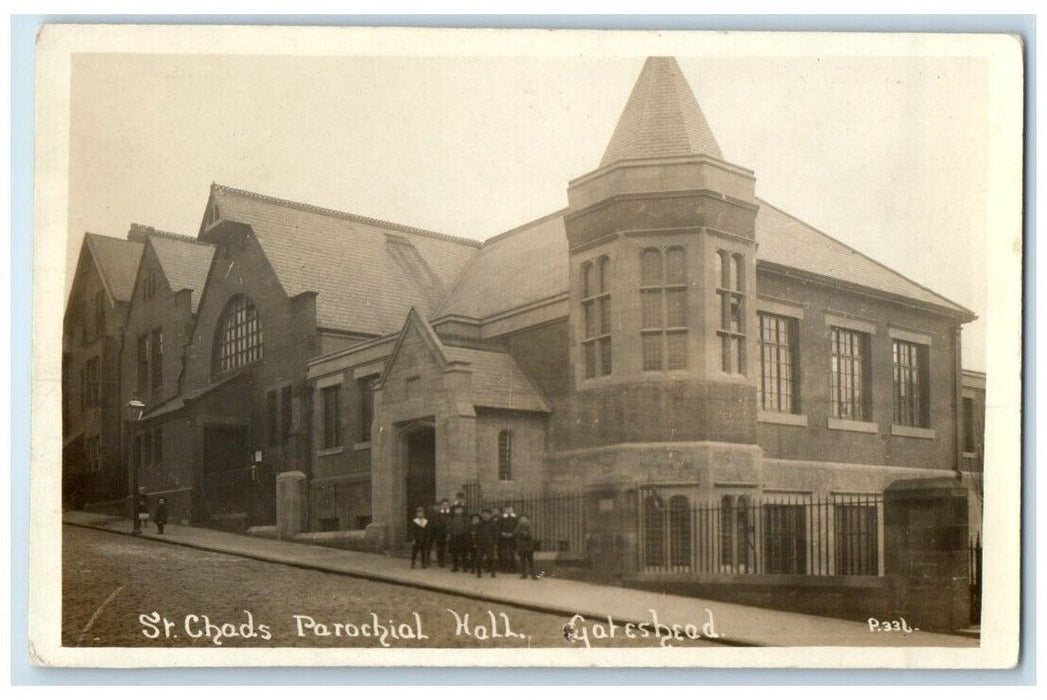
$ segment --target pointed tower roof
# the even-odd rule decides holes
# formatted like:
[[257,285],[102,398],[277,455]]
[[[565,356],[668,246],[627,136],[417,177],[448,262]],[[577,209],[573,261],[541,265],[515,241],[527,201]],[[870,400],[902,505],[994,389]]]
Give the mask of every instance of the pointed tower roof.
[[600,168],[622,159],[707,155],[723,160],[723,155],[699,105],[675,58],[669,57],[648,57],[624,109],[610,142],[600,163]]

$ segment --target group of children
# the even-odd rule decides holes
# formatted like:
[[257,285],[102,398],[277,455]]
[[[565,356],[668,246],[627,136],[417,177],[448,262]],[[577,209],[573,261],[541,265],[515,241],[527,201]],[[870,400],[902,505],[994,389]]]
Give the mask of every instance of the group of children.
[[446,498],[429,512],[423,507],[418,507],[410,526],[412,546],[411,569],[415,568],[419,555],[423,569],[428,567],[431,552],[435,547],[438,567],[444,567],[446,554],[450,553],[452,572],[474,572],[479,578],[485,569],[494,578],[498,569],[505,573],[517,571],[516,559],[519,558],[521,578],[537,579],[534,562],[534,553],[540,546],[527,515],[516,515],[511,504],[503,506],[501,515],[495,515],[489,507],[467,516],[464,493],[458,493],[452,505]]
[[[134,534],[139,534],[147,524],[150,518],[149,500],[143,488],[139,488],[138,493],[135,498],[136,523],[134,529]],[[158,534],[164,534],[164,528],[168,519],[168,509],[165,497],[158,497],[157,506],[154,520]]]

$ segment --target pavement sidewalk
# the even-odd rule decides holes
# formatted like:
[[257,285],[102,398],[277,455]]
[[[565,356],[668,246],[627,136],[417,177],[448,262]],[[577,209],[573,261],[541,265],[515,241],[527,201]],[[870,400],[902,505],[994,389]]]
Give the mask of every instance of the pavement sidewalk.
[[[978,647],[978,640],[962,636],[916,631],[910,634],[870,632],[867,624],[818,616],[769,610],[750,606],[560,579],[523,580],[512,574],[491,578],[453,573],[447,568],[410,569],[409,561],[402,558],[254,537],[195,527],[167,525],[161,537],[150,524],[150,530],[139,537],[258,560],[425,589],[565,616],[565,624],[575,613],[583,616],[589,625],[599,624],[608,627],[608,616],[617,624],[651,622],[653,613],[661,624],[694,624],[701,630],[712,614],[719,643],[738,645],[762,646],[946,647]],[[130,536],[131,520],[104,514],[69,511],[62,514],[64,524],[98,529]]]

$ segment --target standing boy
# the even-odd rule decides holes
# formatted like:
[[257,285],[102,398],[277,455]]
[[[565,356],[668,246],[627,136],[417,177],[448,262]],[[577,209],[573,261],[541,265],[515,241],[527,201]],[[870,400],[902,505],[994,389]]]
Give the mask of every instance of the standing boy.
[[484,566],[488,569],[492,578],[496,576],[495,554],[498,535],[498,524],[492,519],[492,511],[488,508],[483,508],[480,515],[480,521],[476,529],[476,539],[475,568],[476,576],[481,577]]
[[416,517],[412,520],[411,527],[411,534],[413,543],[411,561],[411,568],[414,569],[417,555],[421,552],[421,564],[423,569],[427,568],[429,560],[430,540],[429,522],[423,507],[418,507],[416,511]]
[[168,519],[168,511],[165,497],[159,497],[158,502],[155,520],[158,532],[158,534],[164,534],[164,528]]
[[448,543],[448,527],[451,514],[450,505],[448,499],[442,499],[431,520],[431,536],[436,552],[438,567],[443,568],[445,560],[445,555]]
[[521,578],[526,579],[529,571],[532,579],[537,580],[534,562],[534,552],[537,545],[529,518],[525,515],[521,515],[515,532],[516,550],[519,556],[521,565]]
[[504,572],[513,572],[515,568],[515,535],[518,519],[511,504],[503,504],[502,514],[498,522],[499,535],[498,544],[498,555],[500,568]]
[[464,571],[468,570],[469,524],[466,518],[464,508],[460,505],[454,505],[448,523],[448,540],[452,561],[452,572]]

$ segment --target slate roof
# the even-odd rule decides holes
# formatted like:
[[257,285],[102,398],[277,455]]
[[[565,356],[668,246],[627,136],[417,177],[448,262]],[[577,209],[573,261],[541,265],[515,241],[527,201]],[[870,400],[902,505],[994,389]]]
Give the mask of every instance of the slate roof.
[[972,312],[923,286],[762,200],[756,199],[760,206],[756,220],[757,260],[831,278],[877,291],[899,296],[973,316]]
[[171,288],[175,293],[184,289],[192,290],[191,299],[191,310],[195,314],[206,281],[214,253],[214,245],[186,237],[165,235],[157,235],[150,233],[150,242]]
[[[466,269],[433,318],[456,314],[479,320],[568,292],[568,253],[563,221],[564,211],[560,211],[489,240]],[[926,288],[767,203],[757,198],[760,207],[756,217],[757,261],[767,263],[838,280],[965,314],[972,314],[967,309]]]
[[565,211],[558,211],[488,240],[469,264],[432,318],[437,318],[443,315],[460,315],[475,319],[483,319],[502,311],[518,307],[566,292],[568,287],[568,250],[563,218]]
[[616,161],[625,159],[709,155],[722,160],[723,155],[693,92],[675,59],[671,57],[648,57],[628,100],[600,164],[602,168]]
[[397,341],[379,381],[384,383],[399,354],[404,339],[412,327],[417,329],[442,366],[454,363],[460,363],[471,372],[470,395],[465,397],[472,406],[479,407],[538,412],[550,412],[549,408],[537,390],[508,353],[503,351],[448,345],[440,338],[426,318],[422,316],[417,308],[410,308],[402,324]]
[[504,352],[484,350],[444,345],[444,352],[449,361],[467,363],[472,372],[470,401],[474,406],[512,410],[539,412],[551,411],[534,386],[519,368],[511,356]]
[[139,242],[90,233],[85,233],[85,243],[89,248],[109,293],[115,301],[125,302],[130,300],[144,244]]
[[317,292],[317,324],[321,327],[378,335],[396,332],[411,306],[431,314],[468,261],[476,254],[479,242],[213,184],[210,205],[217,205],[220,218],[250,225],[286,293],[291,297],[306,292]]

